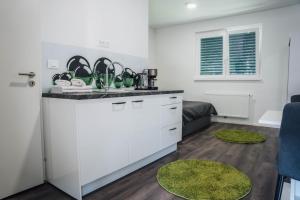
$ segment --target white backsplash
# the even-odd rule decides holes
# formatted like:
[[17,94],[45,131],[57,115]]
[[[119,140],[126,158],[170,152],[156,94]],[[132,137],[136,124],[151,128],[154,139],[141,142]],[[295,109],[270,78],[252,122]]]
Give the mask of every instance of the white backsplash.
[[[121,63],[126,67],[128,67],[138,73],[143,71],[143,69],[148,68],[147,63],[147,59],[145,58],[138,57],[127,55],[119,54],[107,51],[96,49],[92,49],[80,47],[71,46],[49,43],[45,43],[45,41],[42,45],[42,88],[43,92],[48,92],[52,85],[52,77],[54,74],[61,73],[67,71],[66,66],[69,59],[74,56],[79,55],[85,57],[89,62],[92,70],[96,61],[96,60],[102,57],[106,57],[113,61],[117,61]],[[59,61],[59,69],[48,69],[48,60],[55,60]]]

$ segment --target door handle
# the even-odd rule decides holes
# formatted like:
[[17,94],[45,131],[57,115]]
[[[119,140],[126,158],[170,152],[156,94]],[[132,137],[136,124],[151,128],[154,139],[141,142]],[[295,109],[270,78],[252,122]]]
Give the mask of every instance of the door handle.
[[173,129],[169,129],[169,131],[173,131],[178,129],[176,128],[171,128]]
[[170,99],[177,99],[177,97],[170,97]]
[[19,73],[19,76],[28,76],[29,78],[33,78],[37,75],[33,72],[28,72],[30,73]]
[[173,107],[169,109],[173,110],[176,110],[178,108],[176,107]]

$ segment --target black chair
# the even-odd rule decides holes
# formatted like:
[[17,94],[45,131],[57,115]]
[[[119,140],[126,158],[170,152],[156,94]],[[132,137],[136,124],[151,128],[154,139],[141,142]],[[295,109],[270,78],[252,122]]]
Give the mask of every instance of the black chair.
[[280,130],[279,141],[279,148],[277,164],[278,166],[278,175],[275,196],[274,200],[280,200],[283,186],[284,178],[286,177],[291,178],[296,180],[300,180],[300,103],[291,103],[286,105],[283,112],[283,116]]
[[300,95],[294,95],[291,97],[291,101],[292,103],[296,102],[300,102]]

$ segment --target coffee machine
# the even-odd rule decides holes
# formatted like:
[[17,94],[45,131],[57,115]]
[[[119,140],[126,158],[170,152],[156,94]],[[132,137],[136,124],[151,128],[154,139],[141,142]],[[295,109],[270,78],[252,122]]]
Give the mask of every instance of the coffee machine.
[[156,69],[146,69],[148,77],[148,89],[151,90],[158,90],[158,87],[155,86],[155,81],[158,79],[156,79],[158,72],[158,70]]
[[135,88],[137,90],[158,90],[158,87],[155,86],[155,82],[157,79],[156,80],[157,74],[157,69],[146,69],[141,73],[137,74],[137,76]]

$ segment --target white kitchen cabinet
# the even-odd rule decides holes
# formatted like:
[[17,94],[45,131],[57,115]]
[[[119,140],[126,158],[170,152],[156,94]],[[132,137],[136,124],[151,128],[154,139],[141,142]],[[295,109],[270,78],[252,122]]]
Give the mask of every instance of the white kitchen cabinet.
[[162,127],[167,126],[171,124],[180,123],[182,120],[182,103],[175,103],[177,104],[173,104],[162,106],[161,107],[161,125]]
[[132,120],[131,125],[132,130],[131,133],[130,149],[129,153],[130,157],[130,162],[135,162],[144,158],[160,150],[160,140],[159,142],[160,134],[160,126],[157,119],[159,119],[160,115],[160,108],[159,110],[160,103],[159,98],[155,98],[151,99],[147,98],[137,98],[128,103],[131,108],[130,119]]
[[168,105],[173,104],[182,103],[182,96],[175,94],[171,95],[173,94],[169,95],[166,95],[161,98],[161,105]]
[[79,152],[81,171],[81,180],[82,184],[86,184],[90,182],[94,181],[100,177],[104,176],[124,167],[129,164],[129,135],[131,131],[128,128],[128,119],[127,115],[129,107],[124,101],[100,102],[94,101],[92,102],[81,102],[76,105],[77,131]]
[[165,148],[169,146],[182,140],[182,123],[176,123],[178,124],[174,124],[164,127],[162,130],[161,138],[162,142],[162,148]]
[[43,98],[44,120],[45,149],[47,180],[52,184],[77,199],[81,199],[82,196],[138,169],[176,150],[177,144],[181,139],[182,113],[182,97],[178,94],[135,96],[131,97],[85,100],[74,100],[51,98]]

